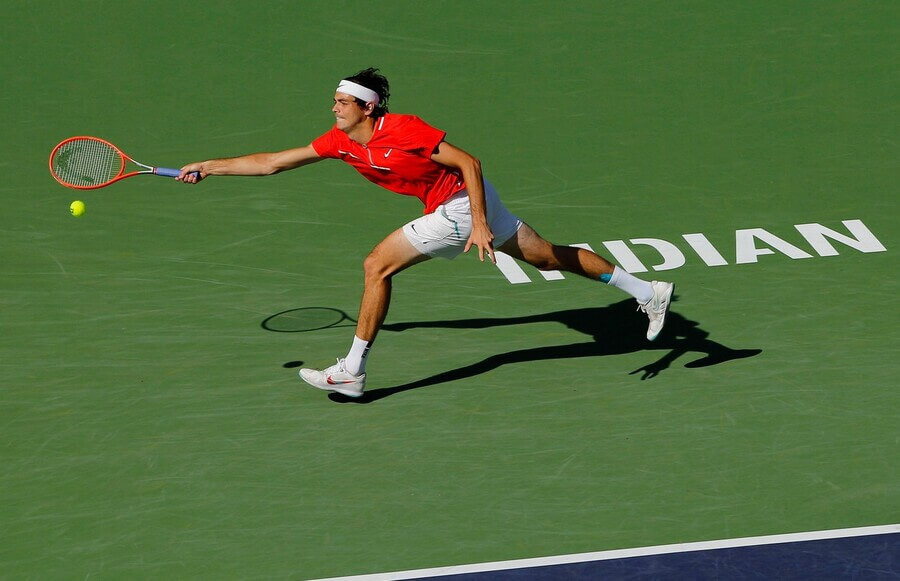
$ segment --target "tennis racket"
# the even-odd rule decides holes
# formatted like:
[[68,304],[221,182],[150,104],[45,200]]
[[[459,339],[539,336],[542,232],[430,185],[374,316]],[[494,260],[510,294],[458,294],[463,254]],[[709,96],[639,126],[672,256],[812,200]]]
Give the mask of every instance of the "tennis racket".
[[[180,174],[180,169],[149,166],[136,161],[110,142],[96,137],[78,136],[64,140],[52,150],[49,161],[50,172],[59,183],[67,187],[84,190],[101,188],[126,178],[143,174],[151,174],[173,178]],[[126,162],[144,168],[126,173]]]

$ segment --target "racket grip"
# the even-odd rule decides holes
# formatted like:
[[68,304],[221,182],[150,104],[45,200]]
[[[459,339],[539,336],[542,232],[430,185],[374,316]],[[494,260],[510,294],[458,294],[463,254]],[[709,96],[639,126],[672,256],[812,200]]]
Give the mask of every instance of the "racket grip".
[[[167,177],[176,177],[181,174],[181,169],[158,167],[153,169],[153,173],[160,176]],[[199,174],[199,172],[192,172],[195,176]]]
[[180,169],[160,167],[153,168],[153,173],[165,177],[176,177],[182,173]]

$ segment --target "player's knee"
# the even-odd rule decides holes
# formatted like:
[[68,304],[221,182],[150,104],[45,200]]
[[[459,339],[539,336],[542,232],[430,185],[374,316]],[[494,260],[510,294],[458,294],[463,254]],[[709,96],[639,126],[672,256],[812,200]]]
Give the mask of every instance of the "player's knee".
[[533,257],[528,257],[527,262],[531,265],[539,270],[544,271],[559,270],[559,263],[551,256],[531,256]]
[[542,271],[560,270],[563,264],[560,258],[559,247],[549,244],[540,250],[542,251],[533,257],[531,264]]
[[377,251],[372,251],[364,260],[363,265],[364,275],[367,280],[383,280],[391,277],[391,272],[389,267],[381,258]]
[[368,255],[367,255],[363,262],[363,267],[365,278],[378,277],[381,270],[381,263],[374,251]]
[[556,271],[562,269],[562,264],[558,262],[547,261],[542,265],[538,267],[538,270],[545,271]]

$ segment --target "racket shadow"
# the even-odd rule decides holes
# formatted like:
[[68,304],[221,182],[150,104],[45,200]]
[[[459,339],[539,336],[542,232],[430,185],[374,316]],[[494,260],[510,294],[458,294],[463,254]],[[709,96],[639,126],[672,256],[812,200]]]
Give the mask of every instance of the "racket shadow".
[[336,308],[312,306],[286,310],[270,316],[261,322],[261,327],[268,331],[284,333],[299,333],[315,331],[329,328],[355,326],[357,322],[344,311]]
[[568,344],[521,349],[492,355],[471,364],[437,373],[428,377],[392,387],[371,389],[358,398],[351,398],[335,393],[328,394],[331,400],[340,403],[368,404],[402,392],[467,379],[507,365],[526,362],[608,356],[640,352],[662,352],[661,357],[629,373],[643,380],[653,379],[672,366],[677,359],[693,351],[701,356],[684,364],[685,368],[701,368],[759,355],[762,349],[733,349],[710,339],[710,333],[703,329],[698,322],[690,320],[674,311],[670,311],[663,333],[653,343],[646,340],[646,316],[635,311],[633,300],[626,300],[609,306],[574,309],[520,317],[502,318],[479,318],[456,320],[395,323],[383,325],[383,331],[402,332],[414,329],[483,329],[551,322],[559,323],[590,339]]

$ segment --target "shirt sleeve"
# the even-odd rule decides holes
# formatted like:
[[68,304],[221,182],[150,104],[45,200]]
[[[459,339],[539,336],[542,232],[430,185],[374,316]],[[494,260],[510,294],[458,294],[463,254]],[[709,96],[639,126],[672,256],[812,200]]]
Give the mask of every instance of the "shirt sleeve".
[[424,157],[429,157],[434,153],[438,146],[445,138],[447,133],[430,125],[417,116],[410,116],[406,122],[403,133],[407,136],[408,142],[404,148],[413,151],[417,151]]
[[339,158],[337,139],[335,133],[337,130],[336,126],[329,131],[312,141],[311,145],[319,156],[323,158]]

